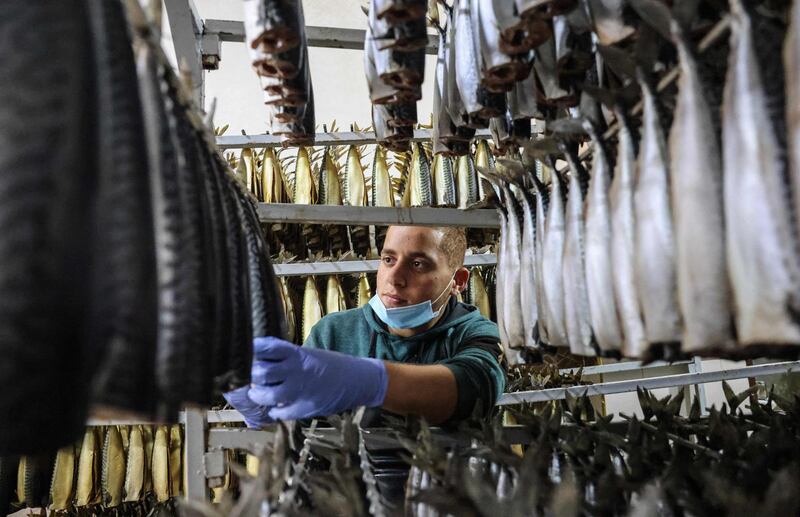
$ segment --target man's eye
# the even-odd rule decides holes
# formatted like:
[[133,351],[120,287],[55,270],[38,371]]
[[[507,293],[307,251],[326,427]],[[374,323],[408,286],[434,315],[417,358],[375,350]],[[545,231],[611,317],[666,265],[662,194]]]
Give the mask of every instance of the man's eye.
[[390,257],[383,257],[383,259],[382,259],[385,264],[390,264],[392,262],[392,258]]
[[424,265],[424,263],[420,261],[414,261],[413,263],[414,267],[419,268],[423,267]]

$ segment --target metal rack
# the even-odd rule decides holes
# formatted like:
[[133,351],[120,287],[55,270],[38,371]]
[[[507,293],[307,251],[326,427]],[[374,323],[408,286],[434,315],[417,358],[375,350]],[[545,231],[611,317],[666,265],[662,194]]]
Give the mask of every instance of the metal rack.
[[[330,275],[335,274],[356,274],[364,272],[373,272],[377,270],[380,260],[348,260],[325,262],[303,262],[279,264],[272,264],[276,276]],[[488,266],[495,265],[497,261],[496,254],[466,255],[464,263],[464,267]]]

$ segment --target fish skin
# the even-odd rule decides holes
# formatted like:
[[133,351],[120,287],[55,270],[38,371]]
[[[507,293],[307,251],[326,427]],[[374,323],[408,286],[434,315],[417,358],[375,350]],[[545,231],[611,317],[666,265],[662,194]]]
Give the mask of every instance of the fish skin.
[[454,35],[454,44],[450,47],[455,50],[455,77],[460,99],[465,109],[466,113],[471,114],[479,112],[485,107],[479,102],[479,88],[480,84],[479,69],[479,54],[477,46],[477,36],[474,32],[474,25],[471,18],[477,13],[474,12],[476,0],[458,0],[453,3],[454,18],[455,22],[453,27]]
[[73,488],[75,479],[76,459],[75,445],[71,444],[62,448],[57,451],[50,488],[50,504],[48,508],[51,511],[65,511],[71,509],[74,492]]
[[307,205],[316,204],[317,199],[308,151],[307,147],[299,147],[295,165],[295,183],[293,203]]
[[284,52],[300,44],[298,19],[292,16],[291,2],[283,0],[245,0],[243,3],[245,32],[247,40],[247,46],[251,48],[260,48],[263,52],[274,53]]
[[180,424],[172,424],[169,429],[169,456],[168,463],[170,480],[169,483],[169,489],[170,497],[180,497],[183,493],[183,482],[182,459],[183,449],[182,430]]
[[585,255],[584,200],[588,175],[570,149],[569,149],[566,153],[570,171],[565,230],[564,253],[562,271],[564,290],[564,303],[566,330],[571,354],[589,356],[596,355],[592,346],[593,340],[585,272]]
[[143,490],[144,497],[152,493],[153,487],[152,470],[152,466],[154,443],[154,439],[153,426],[148,424],[141,426],[142,432],[142,438],[144,454],[144,467]]
[[375,149],[373,160],[371,190],[371,194],[372,206],[389,207],[394,207],[394,192],[388,166],[386,160],[386,151],[382,146],[378,145]]
[[542,279],[544,302],[543,310],[547,313],[547,334],[550,346],[564,347],[568,346],[565,323],[564,304],[564,293],[562,272],[565,231],[565,216],[564,197],[560,173],[551,168],[551,190],[545,229],[543,247]]
[[169,471],[169,455],[168,432],[167,426],[161,425],[156,427],[154,439],[152,467],[153,488],[157,502],[166,502],[170,497],[170,491],[169,484],[170,480]]
[[346,205],[355,206],[367,206],[367,200],[366,183],[358,150],[355,146],[351,145],[348,150],[345,172],[345,176],[343,184],[344,190],[344,200]]
[[101,481],[102,497],[104,506],[110,508],[120,506],[122,499],[126,468],[126,460],[120,432],[116,426],[109,426],[106,429],[102,453],[101,468]]
[[75,507],[85,507],[101,503],[100,485],[99,487],[100,475],[101,447],[99,442],[100,438],[98,435],[100,430],[93,427],[87,427],[83,440],[79,457],[75,494]]
[[427,156],[418,143],[412,143],[412,148],[411,167],[409,173],[409,183],[407,188],[410,188],[410,206],[431,206],[434,200],[433,195],[431,171]]
[[[529,341],[526,337],[521,296],[522,284],[519,277],[521,265],[522,233],[519,215],[520,211],[519,202],[507,183],[503,183],[504,199],[506,206],[506,214],[507,232],[505,236],[507,243],[503,246],[506,257],[504,261],[504,285],[502,302],[504,306],[503,315],[505,321],[504,325],[508,340],[508,346],[513,349],[522,349]],[[514,355],[507,352],[506,356],[510,359]]]
[[539,344],[537,288],[536,259],[536,196],[526,189],[522,189],[520,199],[523,218],[521,232],[520,263],[519,278],[520,302],[524,332],[525,347],[534,348]]
[[593,160],[590,180],[585,209],[585,259],[587,291],[593,333],[600,349],[605,352],[619,350],[622,346],[622,332],[619,321],[616,301],[613,295],[613,270],[611,254],[611,240],[612,236],[609,194],[611,167],[603,144],[591,126],[586,126],[593,141]]
[[[534,242],[535,266],[534,277],[542,280],[544,273],[543,267],[544,259],[544,240],[546,225],[546,217],[547,207],[549,203],[549,196],[545,187],[541,186],[537,188],[536,197],[535,238]],[[550,341],[548,330],[549,324],[549,314],[545,311],[546,301],[544,291],[544,282],[540,281],[536,283],[537,326],[539,341],[549,345]]]
[[789,176],[794,194],[793,207],[795,218],[795,227],[800,229],[800,81],[796,81],[800,73],[800,2],[793,2],[789,17],[790,22],[785,41],[783,52],[786,101],[785,101],[789,166]]
[[600,43],[605,46],[617,43],[631,36],[636,31],[633,27],[626,25],[623,19],[623,10],[626,3],[622,0],[588,0],[589,11],[590,11],[595,32]]
[[303,302],[302,327],[302,340],[304,343],[310,334],[312,328],[323,316],[322,305],[316,285],[314,276],[307,276],[305,284]]
[[478,183],[477,172],[474,161],[471,154],[467,154],[460,156],[456,159],[455,172],[455,177],[457,200],[457,207],[462,209],[472,205],[478,202]]
[[[557,74],[556,51],[555,41],[551,38],[537,47],[535,50],[535,58],[533,62],[533,72],[535,72],[541,85],[541,92],[546,102],[551,103],[560,102],[569,97],[571,93],[560,85]],[[553,23],[559,23],[564,24],[565,20],[557,20]]]
[[648,81],[641,77],[640,83],[643,97],[643,121],[634,198],[636,242],[636,283],[640,308],[645,328],[645,338],[652,345],[680,342],[681,324],[677,298],[677,282],[675,266],[675,239],[672,219],[669,170],[669,158],[665,134],[658,112],[655,95]]
[[510,55],[502,51],[506,46],[500,34],[507,30],[511,30],[518,25],[519,19],[515,14],[515,7],[513,3],[508,1],[486,0],[476,0],[471,3],[471,16],[477,19],[476,30],[482,75],[482,85],[491,91],[508,91],[509,86],[517,79],[522,64]]
[[341,189],[341,184],[339,179],[338,168],[329,147],[325,147],[319,178],[319,186],[318,190],[319,200],[321,204],[330,205],[343,205]]
[[325,314],[329,314],[347,310],[344,294],[340,281],[337,275],[329,275],[326,283]]
[[470,277],[470,285],[471,303],[478,308],[482,316],[488,319],[491,319],[491,304],[483,275],[476,269],[472,269]]
[[456,206],[456,191],[455,180],[453,172],[453,165],[451,159],[441,154],[436,154],[434,158],[432,180],[434,186],[435,200],[434,204],[437,206],[451,207]]
[[284,309],[285,317],[287,324],[287,341],[294,342],[296,338],[296,317],[292,298],[289,289],[288,282],[286,277],[280,277],[279,291]]
[[673,121],[669,136],[671,186],[676,247],[676,261],[679,305],[683,322],[682,352],[690,354],[706,348],[726,348],[732,345],[731,313],[731,298],[725,253],[721,158],[717,133],[695,60],[677,24],[673,23],[673,34],[676,38],[679,60],[678,92]]
[[611,227],[611,258],[613,265],[612,274],[614,291],[623,337],[622,354],[627,357],[641,357],[648,347],[644,332],[644,327],[639,309],[635,279],[635,234],[634,203],[634,185],[636,169],[636,145],[633,133],[621,110],[617,110],[617,119],[620,124],[616,166],[608,194],[610,205]]
[[124,502],[137,502],[144,496],[145,460],[145,453],[142,428],[138,425],[133,425],[130,430],[129,439],[123,497]]
[[510,353],[510,341],[505,326],[506,318],[505,314],[506,304],[505,288],[506,288],[505,276],[506,272],[506,267],[505,263],[508,257],[507,246],[509,241],[508,236],[508,220],[505,206],[500,203],[497,207],[498,218],[500,225],[500,232],[499,242],[496,249],[497,261],[495,271],[495,302],[496,322],[498,326],[499,336],[505,352]]
[[357,304],[359,308],[367,304],[372,297],[371,289],[367,275],[363,273],[359,276],[359,280],[357,288]]
[[800,326],[798,296],[800,289],[800,272],[796,229],[792,217],[791,195],[789,191],[783,121],[773,122],[783,117],[783,81],[778,85],[780,92],[768,88],[780,77],[774,66],[768,76],[756,46],[768,47],[782,37],[781,27],[771,23],[769,35],[756,31],[759,15],[747,12],[741,0],[731,0],[731,48],[723,101],[722,135],[723,155],[723,187],[727,259],[734,303],[738,340],[741,345],[788,345],[800,343]]
[[[494,161],[489,148],[488,143],[484,140],[477,141],[474,156],[474,162],[477,170],[486,169],[492,170],[494,167]],[[478,185],[478,195],[479,199],[484,199],[488,192],[493,191],[493,187],[485,178],[479,178]]]

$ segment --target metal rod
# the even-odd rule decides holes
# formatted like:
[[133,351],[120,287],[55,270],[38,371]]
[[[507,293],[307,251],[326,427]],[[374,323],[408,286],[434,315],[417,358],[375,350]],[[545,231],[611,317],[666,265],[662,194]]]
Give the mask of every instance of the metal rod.
[[452,226],[475,228],[499,228],[499,220],[496,211],[489,209],[467,210],[448,208],[418,207],[406,208],[370,207],[323,205],[272,204],[260,203],[257,206],[260,220],[264,222],[275,222],[317,224],[368,225],[386,226],[395,225]]
[[[373,272],[377,270],[380,260],[362,260],[347,260],[327,262],[302,262],[279,264],[273,264],[273,269],[276,276],[294,276],[317,275],[346,274],[356,274],[364,272]],[[464,267],[472,267],[496,264],[496,254],[479,254],[477,255],[466,255],[464,263]]]
[[208,497],[208,486],[206,482],[204,460],[204,456],[206,452],[206,430],[205,411],[194,408],[187,408],[184,413],[185,420],[183,461],[184,469],[184,475],[185,497],[190,500],[199,501],[206,501]]
[[[268,134],[259,134],[257,135],[236,135],[220,136],[216,138],[217,146],[221,149],[257,148],[278,147],[282,145],[281,137]],[[375,132],[332,132],[328,133],[316,133],[314,146],[360,145],[377,143]],[[428,141],[433,137],[430,129],[416,129],[411,140],[417,142]],[[488,129],[476,131],[475,139],[490,139],[491,135]]]
[[704,383],[716,382],[726,380],[785,373],[792,371],[800,371],[800,361],[792,361],[710,372],[680,374],[643,379],[639,379],[602,383],[594,385],[547,389],[503,394],[498,401],[496,405],[508,405],[526,402],[538,402],[565,399],[567,394],[575,397],[604,395],[636,391],[639,388],[650,390],[655,389]]
[[[687,365],[692,361],[679,361],[673,362],[655,361],[644,365],[639,361],[621,361],[623,362],[610,363],[594,366],[582,367],[582,375],[597,375],[639,370],[647,370],[659,368],[668,368]],[[558,370],[562,374],[576,374],[581,368],[566,368]]]
[[[305,26],[306,40],[309,47],[333,48],[357,50],[363,50],[366,31],[362,29],[314,26]],[[206,19],[204,26],[204,34],[217,34],[222,42],[245,42],[245,34],[243,22],[239,21],[212,19]],[[428,43],[425,49],[426,54],[436,55],[438,51],[438,37],[428,34]]]

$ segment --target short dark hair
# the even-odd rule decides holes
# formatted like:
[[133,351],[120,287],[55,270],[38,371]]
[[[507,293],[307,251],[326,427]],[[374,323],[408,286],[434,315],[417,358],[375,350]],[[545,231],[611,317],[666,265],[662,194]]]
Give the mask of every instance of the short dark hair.
[[440,248],[444,253],[447,258],[448,265],[453,268],[458,268],[463,266],[467,245],[466,233],[464,227],[436,227],[434,228],[442,233]]

